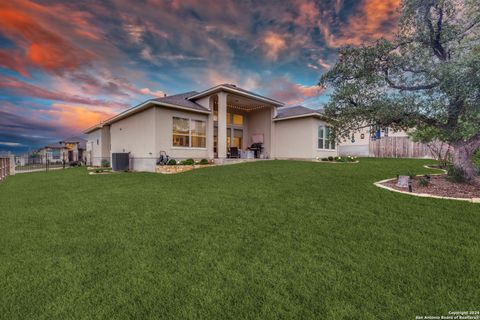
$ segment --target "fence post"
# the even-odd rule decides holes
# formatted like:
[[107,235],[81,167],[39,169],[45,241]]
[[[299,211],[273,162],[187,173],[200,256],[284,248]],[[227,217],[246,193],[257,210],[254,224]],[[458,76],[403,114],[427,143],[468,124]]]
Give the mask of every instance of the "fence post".
[[10,153],[9,158],[10,171],[9,173],[10,175],[14,175],[16,174],[15,170],[16,172],[15,165],[16,167],[15,160],[15,155],[11,154]]

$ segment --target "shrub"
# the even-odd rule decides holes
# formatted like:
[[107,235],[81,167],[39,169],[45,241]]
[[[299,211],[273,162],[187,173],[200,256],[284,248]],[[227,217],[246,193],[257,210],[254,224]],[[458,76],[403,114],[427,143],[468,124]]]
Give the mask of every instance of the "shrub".
[[419,185],[423,187],[427,187],[430,183],[430,179],[426,176],[421,178],[420,177],[419,184]]
[[412,179],[414,179],[416,175],[414,172],[410,171],[407,172],[407,176],[408,176]]
[[167,164],[168,165],[176,165],[177,163],[178,162],[174,159],[170,159]]
[[183,161],[182,160],[181,165],[194,165],[194,163],[195,163],[193,159],[187,159]]
[[452,165],[448,167],[447,174],[447,180],[448,180],[455,183],[462,183],[466,181],[465,173],[463,169],[462,169]]
[[107,160],[102,160],[101,162],[101,166],[104,167],[110,167],[110,162]]
[[472,158],[472,162],[473,162],[477,169],[477,172],[480,176],[480,149],[478,149],[474,154]]
[[201,159],[199,162],[200,165],[208,165],[209,163],[210,162],[206,159]]
[[328,159],[328,161],[334,161],[334,157],[333,156],[329,156]]
[[328,161],[330,160],[326,157],[321,159],[323,161]]

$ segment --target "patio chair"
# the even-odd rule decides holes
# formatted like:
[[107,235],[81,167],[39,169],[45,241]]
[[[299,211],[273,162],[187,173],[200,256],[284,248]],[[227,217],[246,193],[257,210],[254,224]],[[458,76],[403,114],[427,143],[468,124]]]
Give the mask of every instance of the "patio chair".
[[230,150],[230,158],[238,158],[236,159],[240,158],[240,154],[238,148],[236,147],[231,147]]

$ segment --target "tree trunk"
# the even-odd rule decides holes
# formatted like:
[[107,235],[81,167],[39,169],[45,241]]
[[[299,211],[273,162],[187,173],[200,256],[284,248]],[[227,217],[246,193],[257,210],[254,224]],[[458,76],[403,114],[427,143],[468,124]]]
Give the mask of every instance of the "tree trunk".
[[467,141],[459,141],[453,144],[453,162],[454,166],[464,171],[467,180],[471,180],[475,178],[477,174],[477,169],[472,161],[472,157],[475,152],[480,146],[480,133],[475,136]]

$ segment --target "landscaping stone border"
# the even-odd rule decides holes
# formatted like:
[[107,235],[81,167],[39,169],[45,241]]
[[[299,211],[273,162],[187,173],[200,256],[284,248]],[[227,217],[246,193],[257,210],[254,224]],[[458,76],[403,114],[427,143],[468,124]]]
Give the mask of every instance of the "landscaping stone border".
[[347,161],[343,162],[339,161],[325,161],[319,160],[315,160],[312,162],[323,163],[328,163],[345,164],[356,164],[361,162],[357,160],[356,161],[348,162]]
[[[395,192],[405,194],[412,196],[441,199],[454,200],[465,201],[473,203],[480,203],[480,198],[463,198],[449,197],[439,196],[423,193],[415,193],[406,191],[402,191],[383,185],[383,183],[397,179],[395,178],[388,178],[390,179],[386,179],[372,183],[376,186],[393,192]],[[429,175],[441,175],[447,172],[446,171],[446,170],[435,168],[429,167],[428,165],[424,165],[424,167],[430,169],[439,170],[443,172],[444,173],[432,174]],[[419,176],[424,176],[422,175],[416,175]]]
[[190,171],[196,169],[215,166],[213,165],[215,164],[209,164],[207,165],[167,165],[161,166],[157,165],[156,168],[156,173],[167,174],[175,174]]

